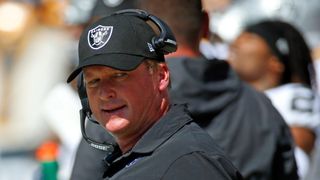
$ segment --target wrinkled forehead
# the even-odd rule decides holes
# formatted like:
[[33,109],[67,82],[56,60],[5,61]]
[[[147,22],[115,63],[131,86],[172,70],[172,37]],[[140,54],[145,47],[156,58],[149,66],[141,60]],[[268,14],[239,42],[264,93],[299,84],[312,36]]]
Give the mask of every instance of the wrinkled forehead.
[[111,74],[125,72],[130,72],[135,70],[127,71],[121,70],[106,66],[96,65],[90,65],[92,66],[87,66],[83,68],[83,73],[85,77],[87,77],[106,74]]

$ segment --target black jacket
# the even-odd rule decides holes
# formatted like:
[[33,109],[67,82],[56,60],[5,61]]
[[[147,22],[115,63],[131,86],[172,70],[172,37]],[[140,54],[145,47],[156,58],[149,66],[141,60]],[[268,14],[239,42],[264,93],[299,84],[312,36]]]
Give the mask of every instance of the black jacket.
[[[234,72],[225,61],[215,60],[179,58],[180,59],[168,59],[168,63],[171,75],[171,97],[175,103],[188,103],[189,108],[194,118],[200,126],[204,128],[231,159],[237,168],[238,167],[245,179],[275,180],[278,179],[284,180],[288,179],[293,180],[298,179],[293,149],[293,142],[288,128],[282,118],[263,94],[254,90],[238,79]],[[97,153],[83,141],[82,141],[78,151],[72,175],[72,179],[82,180],[91,178],[102,169],[101,163],[103,156],[103,152]],[[95,132],[98,126],[88,126],[88,130]],[[103,140],[108,137],[107,133],[102,133],[99,138]],[[97,137],[96,132],[91,135]],[[90,164],[90,166],[86,166],[82,164]]]

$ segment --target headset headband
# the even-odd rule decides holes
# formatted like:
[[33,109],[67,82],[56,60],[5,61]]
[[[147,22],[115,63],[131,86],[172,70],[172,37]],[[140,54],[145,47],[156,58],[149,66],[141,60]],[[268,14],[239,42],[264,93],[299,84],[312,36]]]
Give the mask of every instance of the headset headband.
[[160,31],[160,35],[157,37],[153,37],[152,42],[153,47],[157,50],[166,55],[167,54],[174,52],[177,50],[177,45],[176,40],[171,30],[168,26],[167,24],[157,17],[142,10],[138,9],[124,9],[126,10],[121,10],[114,13],[111,15],[121,15],[119,14],[125,15],[129,15],[137,17],[145,21],[151,20],[149,21],[151,21],[157,26]]

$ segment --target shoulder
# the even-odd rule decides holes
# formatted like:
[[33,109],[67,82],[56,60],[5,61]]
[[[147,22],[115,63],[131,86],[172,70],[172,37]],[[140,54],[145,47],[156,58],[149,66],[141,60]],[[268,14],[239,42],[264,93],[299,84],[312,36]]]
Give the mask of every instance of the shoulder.
[[207,132],[201,128],[196,124],[196,123],[192,122],[191,123],[185,126],[178,132],[168,141],[168,145],[171,147],[180,149],[179,152],[182,153],[188,154],[192,152],[196,152],[199,151],[203,152],[207,152],[224,155],[223,151],[220,148]]
[[[221,149],[209,135],[195,123],[191,123],[186,126],[177,133],[168,144],[168,149],[173,159],[171,163],[167,168],[167,172],[163,175],[169,179],[172,177],[180,177],[177,179],[194,179],[198,178],[203,179],[210,179],[214,178],[223,179],[227,179],[231,177],[235,177],[239,176],[238,170],[234,166]],[[179,149],[179,151],[175,151],[174,149]],[[175,155],[175,153],[179,153]]]
[[283,101],[289,101],[298,97],[305,98],[307,98],[311,100],[314,98],[314,94],[311,89],[301,84],[295,84],[291,83],[293,84],[288,84],[284,85],[274,88],[264,91],[271,100],[280,99]]
[[192,152],[184,155],[175,160],[168,168],[163,177],[163,179],[170,179],[173,177],[186,180],[191,179],[231,179],[241,179],[241,176],[237,169],[233,166],[231,162],[223,156],[216,154],[212,154],[199,151],[195,152]]
[[315,93],[309,88],[300,84],[288,84],[266,91],[266,93],[271,100],[273,104],[281,114],[289,125],[295,125],[307,127],[312,128],[317,126],[320,122],[318,118],[320,114],[318,109],[319,105],[316,98]]

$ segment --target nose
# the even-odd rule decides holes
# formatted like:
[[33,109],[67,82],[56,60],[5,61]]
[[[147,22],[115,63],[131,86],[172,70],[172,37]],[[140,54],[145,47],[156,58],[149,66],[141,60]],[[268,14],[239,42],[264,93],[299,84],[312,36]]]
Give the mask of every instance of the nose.
[[108,100],[112,99],[116,97],[116,92],[113,86],[112,87],[112,83],[108,82],[103,82],[99,93],[100,99],[104,100]]

